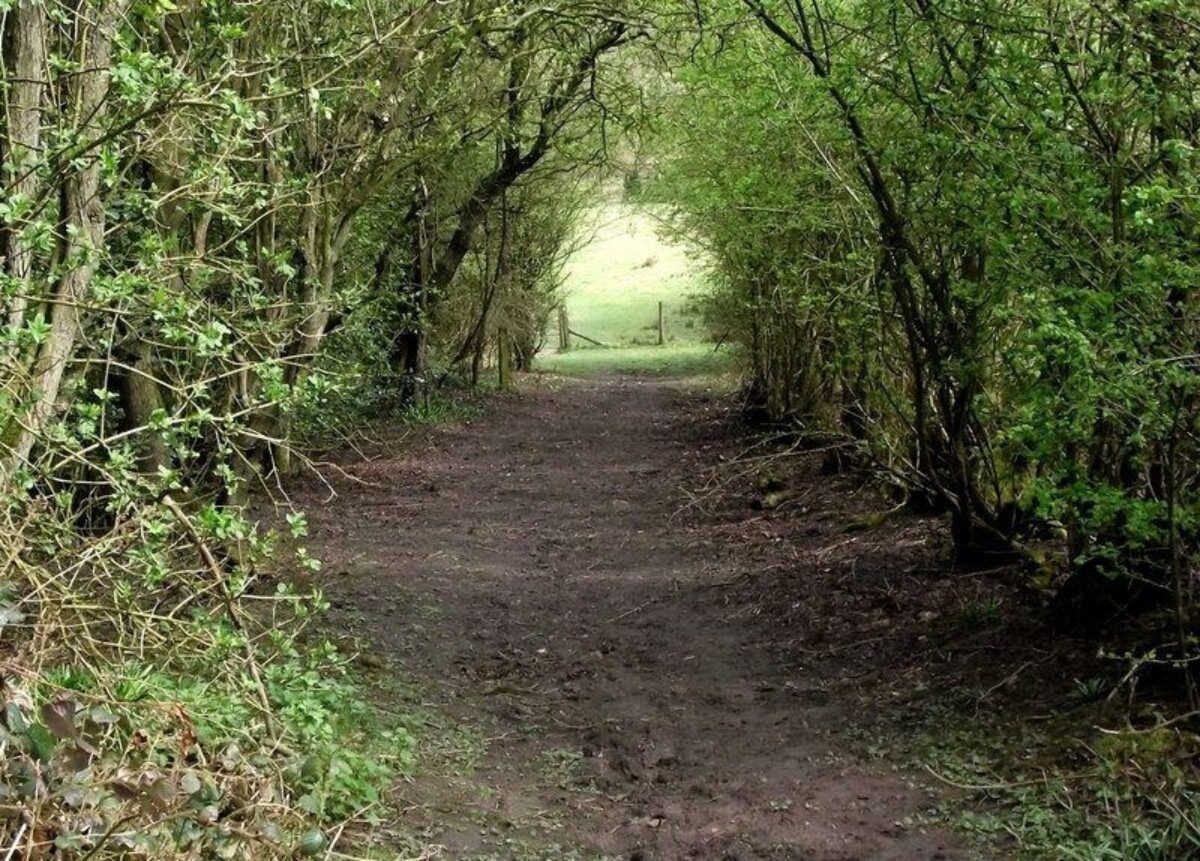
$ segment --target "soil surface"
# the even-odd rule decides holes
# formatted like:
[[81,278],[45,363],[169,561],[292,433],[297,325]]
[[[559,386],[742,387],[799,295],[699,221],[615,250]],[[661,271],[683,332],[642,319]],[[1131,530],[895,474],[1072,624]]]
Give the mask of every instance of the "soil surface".
[[[911,686],[913,679],[865,677],[900,672],[874,650],[898,604],[860,562],[852,519],[879,502],[847,480],[838,483],[810,469],[812,485],[788,493],[789,518],[750,505],[763,466],[742,452],[728,401],[651,379],[622,378],[587,382],[528,381],[520,392],[499,396],[472,423],[385,440],[358,453],[335,456],[339,472],[303,482],[293,496],[313,521],[313,552],[325,561],[337,620],[370,641],[421,690],[428,707],[478,734],[457,757],[428,762],[400,788],[403,828],[438,846],[446,859],[865,859],[954,859],[971,857],[953,837],[911,822],[936,800],[929,782],[853,758],[843,734],[888,707],[888,684]],[[874,551],[893,570],[909,556],[928,557],[931,528],[907,521]],[[893,649],[905,654],[920,644],[901,639]]]

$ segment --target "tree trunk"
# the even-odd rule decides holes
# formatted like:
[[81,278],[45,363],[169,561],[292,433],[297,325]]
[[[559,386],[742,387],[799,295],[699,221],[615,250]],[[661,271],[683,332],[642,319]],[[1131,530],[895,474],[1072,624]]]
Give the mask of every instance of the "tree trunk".
[[400,299],[401,308],[397,310],[401,318],[400,331],[393,343],[391,353],[392,368],[401,377],[400,404],[408,404],[417,396],[425,370],[426,330],[432,262],[431,240],[428,227],[428,216],[431,199],[422,181],[420,194],[411,211],[412,243],[413,255]]
[[[65,87],[63,104],[71,107],[78,132],[87,149],[72,161],[84,162],[66,175],[60,185],[60,219],[57,258],[68,265],[45,302],[49,330],[30,367],[27,394],[32,403],[7,425],[2,442],[10,448],[0,463],[0,477],[7,477],[28,458],[41,431],[54,415],[65,371],[81,332],[80,307],[97,269],[104,245],[105,211],[101,196],[102,162],[91,142],[103,135],[103,122],[106,117],[113,38],[130,0],[112,0],[89,16],[94,22],[78,40],[76,54],[81,70]],[[90,19],[80,10],[80,21]]]
[[[298,306],[300,317],[295,333],[284,357],[285,363],[284,380],[291,386],[302,385],[318,353],[328,328],[332,310],[331,304],[338,263],[353,226],[353,214],[338,215],[328,210],[328,202],[313,200],[301,221],[301,249],[304,261],[301,271],[302,292]],[[286,475],[293,471],[290,414],[275,411],[272,426],[272,442],[269,448],[269,463],[264,466]]]
[[169,467],[171,463],[171,452],[162,434],[147,427],[154,414],[164,406],[161,389],[154,374],[154,368],[151,346],[141,343],[137,357],[122,378],[120,390],[122,407],[125,414],[126,430],[144,428],[145,446],[140,458],[142,471],[147,474],[157,474],[160,469]]
[[[4,66],[8,76],[5,133],[0,140],[0,164],[7,166],[2,176],[11,203],[33,200],[38,194],[39,182],[35,167],[41,157],[42,109],[45,96],[45,14],[41,3],[21,0],[8,14],[3,37]],[[32,253],[23,234],[26,219],[18,218],[11,224],[0,227],[0,254],[4,259],[4,270],[16,283],[20,292],[9,301],[5,316],[7,325],[15,330],[23,326],[28,302],[32,264]]]

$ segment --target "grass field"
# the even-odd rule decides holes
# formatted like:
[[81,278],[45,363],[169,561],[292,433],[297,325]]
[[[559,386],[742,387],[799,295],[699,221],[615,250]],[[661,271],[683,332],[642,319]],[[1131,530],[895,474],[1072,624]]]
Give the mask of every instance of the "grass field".
[[[728,370],[731,360],[724,350],[716,350],[697,311],[697,298],[705,288],[705,273],[694,252],[685,246],[668,243],[659,236],[651,214],[625,203],[609,202],[595,208],[580,229],[579,249],[568,264],[566,275],[566,304],[571,329],[605,346],[599,347],[573,337],[571,351],[558,353],[556,331],[548,340],[551,350],[539,356],[537,369],[566,375],[585,376],[619,373],[688,376],[714,375]],[[659,347],[657,323],[659,302],[664,308],[666,343]]]
[[728,351],[714,349],[714,345],[702,343],[675,343],[664,347],[650,346],[574,349],[567,353],[548,353],[539,358],[537,365],[538,369],[566,376],[596,376],[608,374],[618,374],[684,377],[705,377],[722,375],[731,371],[732,361]]

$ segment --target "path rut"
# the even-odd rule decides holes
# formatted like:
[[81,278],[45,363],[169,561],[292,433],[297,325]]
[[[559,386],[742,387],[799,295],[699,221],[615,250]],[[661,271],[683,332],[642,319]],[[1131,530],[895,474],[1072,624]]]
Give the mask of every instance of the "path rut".
[[700,518],[679,513],[685,487],[721,449],[697,415],[695,396],[661,380],[621,379],[526,386],[521,392],[497,397],[480,420],[378,447],[370,460],[346,458],[331,501],[321,483],[304,483],[297,502],[311,513],[315,550],[334,574],[329,589],[341,621],[358,629],[415,681],[437,711],[486,735],[487,743],[465,769],[428,767],[401,789],[403,826],[441,846],[444,859],[613,858],[666,859],[954,859],[968,857],[945,833],[898,824],[929,806],[931,795],[896,773],[858,763],[830,737],[860,716],[772,653],[753,613],[727,586],[741,549]]

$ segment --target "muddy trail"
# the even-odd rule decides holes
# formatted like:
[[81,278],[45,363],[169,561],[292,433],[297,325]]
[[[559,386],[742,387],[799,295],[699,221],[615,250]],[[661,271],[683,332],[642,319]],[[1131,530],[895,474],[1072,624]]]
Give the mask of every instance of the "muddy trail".
[[428,707],[479,734],[457,760],[429,761],[399,789],[403,829],[440,848],[439,857],[450,859],[879,859],[945,859],[969,857],[951,836],[904,822],[931,806],[932,790],[895,771],[857,762],[837,736],[863,719],[862,702],[826,682],[856,668],[833,657],[816,668],[797,658],[796,643],[820,638],[816,628],[856,625],[858,619],[823,618],[842,604],[789,615],[765,608],[744,585],[758,568],[805,570],[803,554],[828,545],[846,527],[837,514],[807,531],[811,547],[783,542],[754,520],[748,504],[714,515],[684,492],[733,445],[724,401],[691,393],[663,381],[621,378],[586,382],[529,383],[521,392],[495,398],[482,417],[463,425],[389,441],[340,461],[344,474],[328,487],[314,480],[299,487],[296,501],[312,516],[315,551],[326,561],[336,618],[416,683]]

